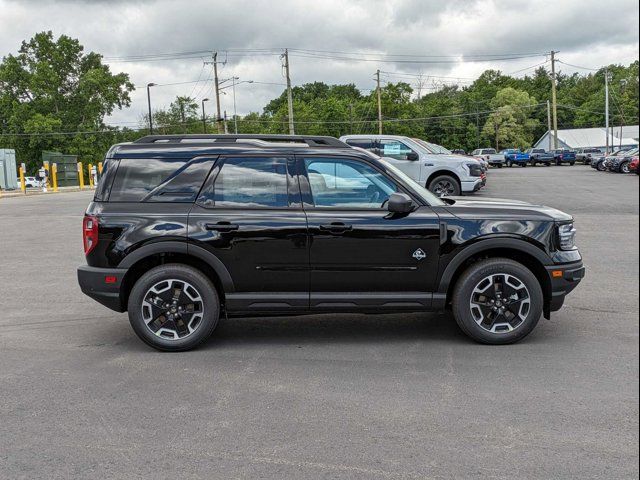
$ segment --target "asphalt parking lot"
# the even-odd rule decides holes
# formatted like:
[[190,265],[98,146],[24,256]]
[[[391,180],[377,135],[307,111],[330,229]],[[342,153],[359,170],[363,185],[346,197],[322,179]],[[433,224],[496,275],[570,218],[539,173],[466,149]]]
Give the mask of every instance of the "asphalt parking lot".
[[585,166],[491,170],[488,187],[479,195],[519,199],[547,204],[574,214],[579,232],[578,242],[588,268],[587,277],[551,321],[542,320],[535,331],[520,344],[500,347],[478,345],[465,338],[448,315],[331,315],[297,318],[259,318],[223,320],[211,340],[195,352],[165,355],[150,349],[135,337],[124,314],[115,314],[79,293],[75,268],[83,262],[80,226],[90,192],[0,199],[0,478],[9,478],[329,478],[638,478],[638,265],[638,177],[599,173]]

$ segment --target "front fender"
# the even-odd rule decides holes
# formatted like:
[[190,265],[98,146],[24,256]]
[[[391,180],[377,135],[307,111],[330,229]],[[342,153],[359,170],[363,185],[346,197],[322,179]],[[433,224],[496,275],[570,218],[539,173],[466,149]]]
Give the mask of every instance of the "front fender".
[[509,237],[483,239],[469,245],[462,246],[454,257],[441,270],[437,293],[446,295],[449,289],[452,280],[457,270],[470,258],[480,253],[498,249],[507,249],[517,251],[531,256],[541,263],[542,266],[552,265],[553,261],[549,255],[538,247],[533,244],[521,239]]

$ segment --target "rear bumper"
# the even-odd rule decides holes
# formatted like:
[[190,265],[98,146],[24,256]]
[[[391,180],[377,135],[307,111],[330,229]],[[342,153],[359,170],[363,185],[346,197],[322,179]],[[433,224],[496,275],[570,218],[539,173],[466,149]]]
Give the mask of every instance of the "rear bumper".
[[120,290],[123,279],[127,271],[126,269],[109,269],[86,266],[82,266],[77,269],[78,282],[83,293],[110,309],[119,312],[124,312],[126,309],[123,303]]
[[558,311],[563,306],[566,296],[574,290],[586,275],[586,269],[581,261],[568,264],[558,265],[546,267],[551,284],[551,297],[548,306],[545,310],[545,316],[549,316],[550,312]]

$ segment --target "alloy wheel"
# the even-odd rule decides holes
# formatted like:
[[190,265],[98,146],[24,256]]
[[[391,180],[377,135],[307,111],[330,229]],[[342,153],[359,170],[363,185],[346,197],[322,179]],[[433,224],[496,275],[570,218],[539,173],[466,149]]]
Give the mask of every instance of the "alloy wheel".
[[434,193],[440,197],[449,196],[455,194],[456,188],[454,184],[450,181],[446,180],[440,180],[434,187]]
[[531,297],[528,289],[522,281],[513,275],[507,274],[494,274],[486,277],[478,283],[471,294],[470,303],[471,312],[474,320],[481,328],[491,333],[509,333],[520,327],[525,321],[531,310]]
[[204,310],[204,304],[202,296],[194,286],[185,281],[177,279],[170,279],[158,282],[146,291],[142,304],[142,318],[147,328],[156,336],[169,340],[176,340],[185,338],[194,333],[203,320]]

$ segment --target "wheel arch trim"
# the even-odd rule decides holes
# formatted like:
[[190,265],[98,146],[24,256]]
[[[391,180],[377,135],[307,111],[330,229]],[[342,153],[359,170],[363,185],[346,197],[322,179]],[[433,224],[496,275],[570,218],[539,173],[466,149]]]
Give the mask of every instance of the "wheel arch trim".
[[482,240],[466,247],[460,252],[448,263],[439,280],[437,293],[446,295],[449,289],[451,282],[459,268],[468,260],[472,257],[480,253],[497,249],[508,249],[518,251],[533,257],[544,266],[550,265],[553,263],[550,257],[542,250],[522,240],[510,238],[501,238]]
[[176,241],[160,241],[140,247],[125,257],[117,268],[124,269],[130,268],[140,261],[152,256],[164,253],[177,253],[192,256],[203,261],[213,269],[220,281],[225,292],[235,292],[235,287],[230,273],[220,259],[212,253],[200,246]]

